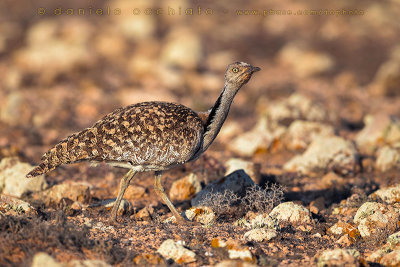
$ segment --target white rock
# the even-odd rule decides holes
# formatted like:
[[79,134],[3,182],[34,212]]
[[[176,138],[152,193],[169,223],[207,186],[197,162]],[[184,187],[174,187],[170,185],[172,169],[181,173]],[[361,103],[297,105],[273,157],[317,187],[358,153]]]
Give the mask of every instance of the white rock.
[[17,158],[4,158],[0,163],[0,192],[9,195],[17,197],[21,197],[24,193],[34,192],[43,190],[48,187],[48,185],[43,175],[36,177],[30,179],[26,178],[26,174],[31,171],[34,167],[29,164],[20,162]]
[[268,118],[274,122],[284,123],[291,122],[295,120],[320,121],[324,121],[330,119],[334,119],[332,115],[327,113],[327,111],[320,105],[314,102],[310,98],[298,93],[294,93],[289,97],[266,105],[267,107],[264,112]]
[[14,209],[12,210],[27,212],[27,213],[34,212],[35,210],[29,203],[14,197],[0,194],[0,209]]
[[196,260],[196,254],[190,250],[185,248],[184,247],[173,240],[172,239],[168,239],[163,242],[157,252],[161,254],[164,258],[168,259],[172,259],[177,263],[179,264],[195,262]]
[[169,194],[171,200],[179,200],[177,201],[189,200],[196,194],[201,191],[202,188],[199,180],[196,174],[192,173],[187,176],[178,180],[174,181],[170,189]]
[[239,170],[234,172],[227,176],[215,182],[209,184],[192,199],[191,202],[192,206],[197,206],[201,205],[202,201],[210,194],[222,193],[228,190],[235,194],[244,194],[246,188],[255,184],[253,181],[243,170]]
[[369,115],[364,118],[365,127],[358,133],[355,140],[359,148],[367,153],[371,153],[380,146],[387,144],[392,145],[396,143],[400,142],[400,121],[386,114],[378,114],[373,116]]
[[73,260],[66,263],[61,263],[55,260],[54,258],[47,254],[43,252],[38,252],[40,253],[35,254],[31,267],[40,267],[44,266],[49,267],[111,267],[111,265],[101,260]]
[[329,228],[327,232],[334,235],[339,236],[340,236],[347,233],[350,236],[354,238],[354,237],[359,236],[359,234],[358,229],[354,226],[352,224],[341,221],[339,221]]
[[306,149],[309,144],[318,137],[334,136],[334,131],[333,127],[329,125],[316,122],[300,120],[295,120],[297,121],[292,122],[289,127],[283,138],[283,141],[288,149],[295,150]]
[[399,266],[400,264],[400,249],[398,248],[385,255],[379,260],[379,264],[380,264],[383,266]]
[[259,228],[248,231],[244,234],[244,238],[248,241],[252,241],[259,242],[268,241],[276,237],[277,235],[277,231],[273,229]]
[[215,221],[215,214],[210,208],[206,207],[193,207],[185,211],[185,216],[191,221],[199,222],[200,223],[204,225],[212,225]]
[[276,231],[278,228],[278,226],[276,222],[270,215],[266,214],[260,214],[258,215],[250,221],[249,227],[252,229],[261,228],[275,229]]
[[44,267],[42,266],[51,267],[64,267],[64,265],[56,261],[54,258],[47,254],[43,252],[39,252],[34,255],[31,267]]
[[67,267],[111,267],[111,265],[101,260],[73,260],[67,264]]
[[355,170],[358,163],[359,156],[355,147],[352,142],[336,136],[330,137],[319,137],[314,140],[302,155],[296,156],[284,165],[284,169],[288,171],[295,171],[303,173],[319,172],[321,171],[332,170],[346,174]]
[[261,118],[253,129],[238,136],[234,139],[228,145],[229,149],[238,154],[242,156],[251,156],[258,150],[268,150],[275,140],[280,138],[284,133],[286,128],[278,125],[270,121],[265,117],[261,117]]
[[373,236],[377,231],[382,230],[388,230],[388,231],[396,229],[396,223],[399,218],[399,213],[395,209],[390,206],[381,203],[371,202],[366,202],[358,209],[354,218],[354,223],[358,224],[358,229],[362,237],[366,237]]
[[[386,244],[380,248],[369,255],[366,259],[367,261],[372,262],[381,263],[381,259],[383,259],[385,255],[389,254],[394,250],[396,251],[396,247],[400,242],[400,232],[396,232],[388,237],[387,240]],[[393,266],[397,264],[387,264],[387,261],[392,258],[394,254],[384,258],[387,258],[383,261],[386,262],[384,265],[389,266]],[[398,252],[396,252],[395,255],[398,254]]]
[[354,221],[355,223],[359,223],[363,220],[364,220],[370,216],[375,214],[375,213],[379,212],[379,215],[377,216],[381,216],[383,215],[382,212],[386,210],[386,205],[382,204],[383,203],[371,202],[365,202],[364,204],[360,206],[360,207],[357,211],[354,217]]
[[260,173],[261,165],[250,161],[246,161],[238,158],[231,158],[225,163],[226,169],[225,176],[226,176],[235,171],[240,170],[244,170],[252,179],[255,183],[259,183],[260,181],[261,175]]
[[388,146],[385,146],[378,150],[377,155],[376,166],[379,170],[384,171],[391,170],[389,169],[395,168],[399,168],[400,170],[400,149],[398,149],[392,148]]
[[393,204],[399,202],[400,202],[400,184],[395,184],[397,185],[389,186],[391,187],[382,188],[376,191],[370,195],[372,198],[376,198],[377,197],[389,204]]
[[285,202],[280,204],[273,209],[269,215],[274,219],[278,220],[280,222],[288,222],[294,225],[305,224],[311,223],[312,219],[311,216],[310,211],[303,206],[296,204],[292,202]]
[[318,259],[318,267],[333,266],[358,266],[359,264],[360,253],[357,250],[353,249],[343,249],[337,248],[339,249],[335,249],[327,250],[323,251],[321,255]]
[[392,245],[394,246],[400,243],[400,231],[399,231],[395,233],[390,235],[387,239],[387,243]]
[[230,259],[240,259],[249,261],[253,258],[251,252],[246,248],[244,249],[228,249],[228,254]]

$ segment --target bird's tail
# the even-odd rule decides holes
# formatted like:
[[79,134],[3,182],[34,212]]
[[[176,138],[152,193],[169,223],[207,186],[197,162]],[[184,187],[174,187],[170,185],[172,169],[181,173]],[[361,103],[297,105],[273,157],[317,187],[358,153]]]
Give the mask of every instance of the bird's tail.
[[50,167],[48,163],[42,162],[41,164],[37,166],[25,176],[28,178],[32,178],[46,173],[54,169],[56,167]]
[[62,164],[66,164],[80,161],[87,158],[87,154],[82,148],[83,144],[79,141],[86,132],[82,132],[80,133],[74,134],[64,139],[43,155],[42,159],[42,163],[37,166],[25,176],[28,178],[31,178],[48,172],[55,169],[57,167]]
[[58,166],[64,163],[66,163],[65,161],[65,157],[61,152],[60,154],[64,141],[64,140],[58,144],[43,155],[42,160],[43,161],[25,176],[28,178],[32,178],[36,176],[44,174],[50,171],[55,169]]

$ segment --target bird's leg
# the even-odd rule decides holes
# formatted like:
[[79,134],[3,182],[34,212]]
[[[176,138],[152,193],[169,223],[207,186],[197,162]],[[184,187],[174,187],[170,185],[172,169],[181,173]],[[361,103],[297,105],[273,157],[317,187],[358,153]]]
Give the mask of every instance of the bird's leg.
[[113,207],[111,214],[113,220],[116,221],[117,221],[117,214],[121,201],[126,190],[129,185],[130,182],[136,173],[133,169],[130,169],[128,173],[121,179],[119,191],[118,195]]
[[160,171],[156,171],[155,174],[155,181],[154,188],[157,194],[169,208],[175,217],[178,223],[183,224],[188,223],[188,221],[187,221],[181,216],[167,196],[161,183],[162,172]]

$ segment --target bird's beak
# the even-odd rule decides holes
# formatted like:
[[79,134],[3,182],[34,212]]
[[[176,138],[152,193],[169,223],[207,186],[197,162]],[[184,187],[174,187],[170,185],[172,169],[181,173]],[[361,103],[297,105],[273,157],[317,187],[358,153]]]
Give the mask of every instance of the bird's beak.
[[251,71],[250,69],[251,73],[252,73],[262,70],[258,67],[251,67]]

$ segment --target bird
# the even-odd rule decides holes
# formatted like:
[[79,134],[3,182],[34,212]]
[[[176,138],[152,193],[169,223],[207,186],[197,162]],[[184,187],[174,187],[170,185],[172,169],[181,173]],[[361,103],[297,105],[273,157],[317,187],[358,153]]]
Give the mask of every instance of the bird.
[[214,105],[207,112],[197,112],[181,104],[165,102],[142,102],[117,109],[96,122],[93,126],[73,134],[62,140],[42,156],[41,163],[26,175],[28,179],[51,171],[63,164],[69,164],[84,161],[95,163],[104,162],[112,166],[125,168],[129,170],[120,181],[119,190],[111,212],[111,219],[117,222],[117,212],[125,192],[136,173],[141,172],[154,171],[155,177],[154,188],[156,193],[168,207],[176,219],[177,223],[183,224],[188,223],[177,210],[166,194],[161,182],[161,178],[164,171],[197,159],[213,143],[226,119],[235,96],[241,87],[249,81],[253,73],[261,69],[244,62],[235,62],[227,66],[224,77],[224,86]]

